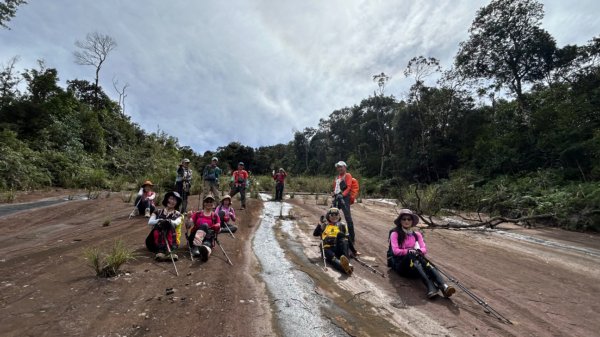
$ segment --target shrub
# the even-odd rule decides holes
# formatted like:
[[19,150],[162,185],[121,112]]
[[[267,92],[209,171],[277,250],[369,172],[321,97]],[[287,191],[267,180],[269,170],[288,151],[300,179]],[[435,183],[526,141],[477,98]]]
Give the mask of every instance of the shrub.
[[113,245],[113,246],[108,254],[104,254],[99,248],[89,248],[84,251],[84,257],[88,260],[88,264],[95,272],[97,277],[107,278],[117,276],[120,272],[120,267],[129,261],[135,259],[133,251],[126,247],[124,243],[120,240],[116,240]]

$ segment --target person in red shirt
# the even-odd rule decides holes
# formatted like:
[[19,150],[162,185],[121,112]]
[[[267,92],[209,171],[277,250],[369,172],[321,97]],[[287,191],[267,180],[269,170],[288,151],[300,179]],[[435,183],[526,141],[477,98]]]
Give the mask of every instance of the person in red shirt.
[[283,168],[280,168],[278,172],[273,171],[273,172],[272,176],[276,183],[275,192],[275,196],[274,200],[277,201],[282,201],[283,197],[283,193],[285,181],[287,174]]
[[356,253],[354,247],[355,235],[353,222],[350,209],[350,196],[352,180],[352,175],[347,172],[347,165],[343,160],[335,164],[338,174],[333,184],[333,206],[343,211],[345,221],[347,224],[351,250],[355,255]]
[[232,185],[232,189],[229,194],[232,198],[238,193],[240,193],[241,209],[244,210],[246,205],[245,203],[246,195],[246,189],[248,182],[248,172],[244,168],[245,166],[243,162],[239,162],[237,170],[233,172],[233,176],[232,177],[233,181]]
[[186,229],[191,230],[188,238],[188,242],[191,248],[191,253],[195,256],[200,256],[202,261],[207,261],[215,245],[216,238],[221,229],[219,216],[213,211],[215,200],[213,196],[209,194],[203,200],[202,209],[197,212],[190,212],[191,214],[186,223]]

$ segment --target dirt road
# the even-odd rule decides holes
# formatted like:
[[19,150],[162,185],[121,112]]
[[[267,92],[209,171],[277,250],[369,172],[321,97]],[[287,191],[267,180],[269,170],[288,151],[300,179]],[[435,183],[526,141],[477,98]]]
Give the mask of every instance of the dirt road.
[[[256,228],[261,203],[250,199],[248,210],[239,212],[239,229],[236,240],[222,234],[220,240],[236,267],[229,267],[218,248],[207,263],[196,262],[192,265],[186,254],[185,245],[179,252],[180,260],[177,264],[180,276],[175,277],[171,263],[156,263],[145,250],[144,240],[149,230],[143,217],[127,219],[132,207],[122,201],[117,193],[109,197],[95,200],[71,201],[57,205],[13,214],[0,218],[0,227],[4,230],[0,240],[0,336],[243,336],[270,336],[274,334],[269,299],[262,283],[257,281],[258,265],[251,251],[250,240]],[[95,246],[108,248],[117,237],[136,250],[138,258],[124,267],[126,274],[111,280],[97,279],[83,257],[84,248]],[[175,288],[175,294],[166,295],[166,288]],[[112,220],[108,227],[101,226],[106,219]]]
[[[191,263],[184,245],[179,251],[179,277],[175,277],[171,263],[156,263],[145,250],[144,240],[149,230],[143,217],[127,219],[132,207],[121,200],[120,194],[115,193],[96,200],[71,201],[20,211],[0,217],[3,234],[0,238],[0,336],[286,336],[292,328],[297,336],[303,335],[295,325],[285,321],[284,307],[312,312],[326,323],[312,322],[310,317],[300,325],[308,331],[316,324],[330,336],[595,336],[600,329],[599,306],[594,298],[600,289],[600,242],[597,235],[563,232],[559,230],[507,228],[501,232],[424,230],[431,259],[515,323],[511,325],[501,324],[460,291],[450,300],[440,298],[430,301],[425,299],[423,285],[417,280],[407,280],[390,273],[385,265],[386,236],[396,213],[388,205],[353,205],[358,247],[363,259],[388,275],[385,279],[355,263],[355,275],[347,278],[331,268],[324,272],[315,239],[311,236],[314,224],[326,208],[312,198],[287,200],[293,207],[291,215],[284,220],[264,221],[266,216],[277,218],[276,207],[265,206],[270,212],[263,212],[262,201],[251,199],[246,210],[238,212],[240,229],[235,240],[223,234],[220,239],[236,266],[229,267],[218,248],[207,263]],[[124,266],[125,274],[110,280],[97,279],[82,256],[87,247],[108,248],[118,237],[137,251],[138,259]],[[261,256],[262,269],[253,251],[258,246],[270,251],[269,245],[279,245],[276,259]],[[292,285],[306,294],[285,294],[286,284]],[[272,231],[257,234],[258,224],[272,226]],[[175,294],[166,295],[166,288],[175,288]],[[284,268],[269,268],[281,262]],[[101,225],[110,219],[110,226]]]

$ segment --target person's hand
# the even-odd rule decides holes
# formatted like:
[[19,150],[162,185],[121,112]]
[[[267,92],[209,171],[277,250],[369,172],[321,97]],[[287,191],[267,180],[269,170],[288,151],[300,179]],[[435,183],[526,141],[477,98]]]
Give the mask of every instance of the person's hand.
[[408,252],[408,254],[412,255],[416,255],[417,254],[417,250],[413,249],[409,249]]

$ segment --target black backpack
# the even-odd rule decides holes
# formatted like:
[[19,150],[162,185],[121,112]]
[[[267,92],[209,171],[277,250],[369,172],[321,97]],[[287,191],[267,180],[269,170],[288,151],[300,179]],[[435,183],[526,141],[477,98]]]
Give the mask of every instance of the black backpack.
[[388,242],[387,259],[387,265],[388,267],[392,267],[393,265],[393,259],[394,255],[392,250],[391,241],[391,234],[397,229],[395,228],[394,228],[390,230],[388,234]]

